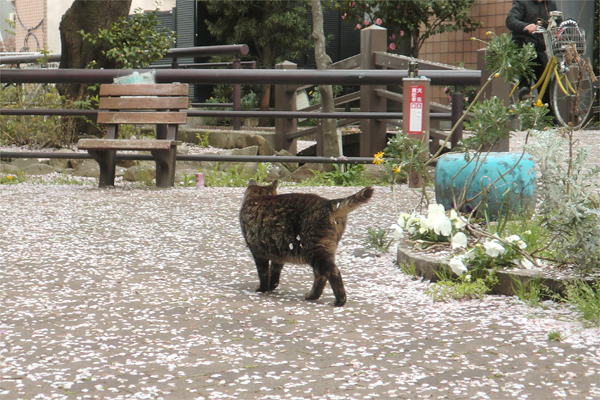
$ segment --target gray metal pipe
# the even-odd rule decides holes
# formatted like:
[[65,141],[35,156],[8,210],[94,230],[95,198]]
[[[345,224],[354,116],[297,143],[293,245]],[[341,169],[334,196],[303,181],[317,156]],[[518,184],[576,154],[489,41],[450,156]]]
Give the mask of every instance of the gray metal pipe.
[[[187,110],[188,117],[202,117],[207,116],[228,118],[226,117],[253,118],[313,118],[320,119],[324,118],[345,119],[403,119],[403,113],[371,112],[342,112],[324,113],[316,111],[309,112],[299,111],[233,111],[211,110]],[[70,109],[66,110],[54,109],[0,109],[0,115],[25,115],[82,116],[95,117],[99,110],[76,110]],[[430,119],[439,120],[447,120],[451,118],[452,113],[430,113]],[[224,106],[231,107],[231,103],[220,105],[207,104],[207,106],[214,107]]]
[[[174,48],[170,49],[164,54],[163,58],[194,57],[218,55],[233,55],[240,56],[247,55],[249,51],[248,45],[244,44],[240,44],[238,45],[227,45],[203,46],[180,48]],[[37,63],[39,59],[45,57],[41,54],[31,54],[27,55],[3,56],[0,57],[0,64]],[[61,59],[61,53],[53,54],[46,57],[49,62],[59,62]]]
[[[308,84],[312,85],[327,84],[350,85],[374,85],[401,84],[403,78],[407,77],[407,71],[385,70],[270,70],[260,69],[226,70],[222,69],[210,70],[156,70],[156,79],[159,83],[182,82],[193,84]],[[134,71],[145,72],[150,70],[132,70],[120,69],[100,70],[78,69],[56,69],[28,70],[4,69],[0,72],[0,83],[112,83],[115,77],[131,75]],[[479,85],[481,78],[481,70],[452,70],[448,71],[438,70],[420,70],[419,75],[431,78],[431,85]]]
[[172,48],[165,53],[164,57],[194,57],[220,55],[247,55],[249,51],[248,45],[244,44],[240,44],[238,45],[226,45],[204,46],[181,48]]
[[[260,162],[283,163],[326,163],[349,164],[368,164],[373,162],[373,157],[340,157],[336,158],[330,157],[296,156],[254,156],[232,155],[197,154],[191,155],[177,154],[176,159],[179,161],[213,161],[236,162]],[[21,158],[76,159],[91,159],[88,153],[28,152],[16,152],[0,151],[0,160],[4,159]],[[131,154],[117,153],[116,160],[154,160],[153,156],[148,154]]]
[[[10,64],[31,63],[37,63],[39,59],[45,57],[41,54],[35,54],[31,55],[7,56],[0,56],[0,64]],[[61,54],[54,54],[46,57],[48,62],[59,62],[61,58]]]

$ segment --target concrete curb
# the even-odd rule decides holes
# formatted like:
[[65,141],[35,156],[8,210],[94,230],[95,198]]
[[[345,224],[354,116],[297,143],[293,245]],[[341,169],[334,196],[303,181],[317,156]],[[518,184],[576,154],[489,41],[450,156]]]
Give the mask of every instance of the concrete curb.
[[[500,283],[489,293],[494,294],[511,296],[515,295],[513,288],[513,279],[519,279],[523,285],[527,285],[531,281],[539,279],[541,284],[545,286],[553,292],[561,295],[565,292],[566,284],[575,279],[558,279],[540,271],[523,269],[516,269],[514,270],[497,270],[497,276]],[[435,272],[446,271],[451,272],[451,268],[447,262],[438,260],[413,252],[406,243],[398,243],[397,259],[398,265],[407,264],[414,264],[416,271],[416,275],[430,281],[434,282],[438,280]]]

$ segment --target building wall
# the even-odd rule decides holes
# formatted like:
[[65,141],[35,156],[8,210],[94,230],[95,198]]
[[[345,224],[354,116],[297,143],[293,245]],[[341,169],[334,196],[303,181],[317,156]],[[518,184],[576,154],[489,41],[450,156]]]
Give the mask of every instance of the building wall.
[[48,47],[48,33],[47,0],[15,0],[14,5],[16,13],[16,51],[27,51],[31,52]]
[[[423,45],[419,53],[419,58],[427,60],[473,69],[477,69],[477,50],[486,47],[482,42],[469,40],[473,36],[485,40],[487,31],[491,31],[498,35],[509,32],[505,25],[505,19],[512,5],[512,0],[478,0],[472,11],[472,16],[483,23],[482,27],[472,33],[455,32],[436,35],[428,39]],[[559,9],[563,12],[564,19],[574,18],[587,33],[587,57],[591,57],[593,50],[593,39],[591,34],[594,28],[594,5],[592,1],[582,0],[555,0]],[[435,87],[432,100],[444,104],[449,104],[448,96],[443,92],[443,88]]]
[[[465,33],[460,31],[436,35],[428,39],[420,49],[419,58],[431,61],[458,66],[463,66],[470,69],[477,69],[477,50],[485,47],[484,43],[471,40],[471,36],[486,40],[485,32],[490,31],[497,35],[510,32],[505,25],[506,16],[512,5],[512,0],[479,0],[472,10],[471,16],[483,23],[482,27],[471,33]],[[449,99],[441,87],[433,87],[432,101],[444,104],[449,104]]]

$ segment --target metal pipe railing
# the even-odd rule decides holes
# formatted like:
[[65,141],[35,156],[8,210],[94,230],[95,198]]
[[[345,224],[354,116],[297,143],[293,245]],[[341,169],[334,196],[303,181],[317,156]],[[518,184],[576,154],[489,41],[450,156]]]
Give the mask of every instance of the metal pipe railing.
[[[383,119],[387,120],[402,119],[404,113],[380,112],[339,112],[325,113],[317,111],[232,111],[210,110],[187,110],[188,117],[203,117],[208,116],[213,117],[232,118],[236,117],[243,118],[313,118],[320,119],[324,118],[347,119]],[[54,109],[0,109],[0,115],[39,115],[62,116],[81,116],[94,117],[98,114],[99,110],[76,110]],[[436,120],[446,120],[451,118],[452,113],[430,113],[430,118]],[[211,103],[207,106],[213,106]]]
[[[174,48],[170,49],[164,54],[163,58],[194,57],[221,55],[229,55],[240,56],[247,55],[249,51],[248,45],[244,44],[240,44],[238,45],[227,45],[205,46],[201,46],[181,48]],[[36,63],[43,58],[50,62],[59,62],[61,59],[61,53],[53,54],[46,56],[40,53],[38,54],[17,55],[9,56],[0,56],[0,64]]]
[[[264,156],[230,155],[198,154],[190,155],[176,154],[176,161],[215,161],[238,162],[260,162],[283,163],[327,163],[350,164],[369,164],[373,162],[373,157],[336,157],[294,156]],[[0,151],[0,160],[16,158],[65,159],[91,159],[90,155],[86,153],[32,152],[16,152]],[[116,160],[154,160],[153,156],[149,154],[133,154],[117,153]]]
[[[226,70],[221,69],[209,70],[187,70],[174,69],[170,70],[156,70],[156,80],[160,83],[183,82],[194,84],[205,84],[209,85],[220,84],[309,84],[313,85],[330,84],[359,86],[357,85],[376,85],[401,84],[403,79],[408,76],[408,71],[380,70],[265,70],[260,69]],[[112,83],[115,77],[131,75],[134,71],[145,72],[150,70],[124,70],[58,69],[54,70],[46,69],[28,70],[2,69],[0,73],[0,80],[3,84],[12,83]],[[434,70],[421,70],[419,75],[431,78],[431,85],[480,85],[481,71],[477,70],[446,71]]]

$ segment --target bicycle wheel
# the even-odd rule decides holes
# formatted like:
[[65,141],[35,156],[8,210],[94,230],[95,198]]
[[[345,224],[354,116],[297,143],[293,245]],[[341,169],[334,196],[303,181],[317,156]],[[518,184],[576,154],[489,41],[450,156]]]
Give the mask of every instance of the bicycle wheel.
[[591,116],[591,112],[595,95],[593,84],[587,70],[580,71],[579,67],[575,65],[571,65],[568,70],[558,75],[558,79],[554,78],[550,84],[550,100],[552,109],[558,123],[565,127],[572,125],[575,130],[579,129],[585,125]]

